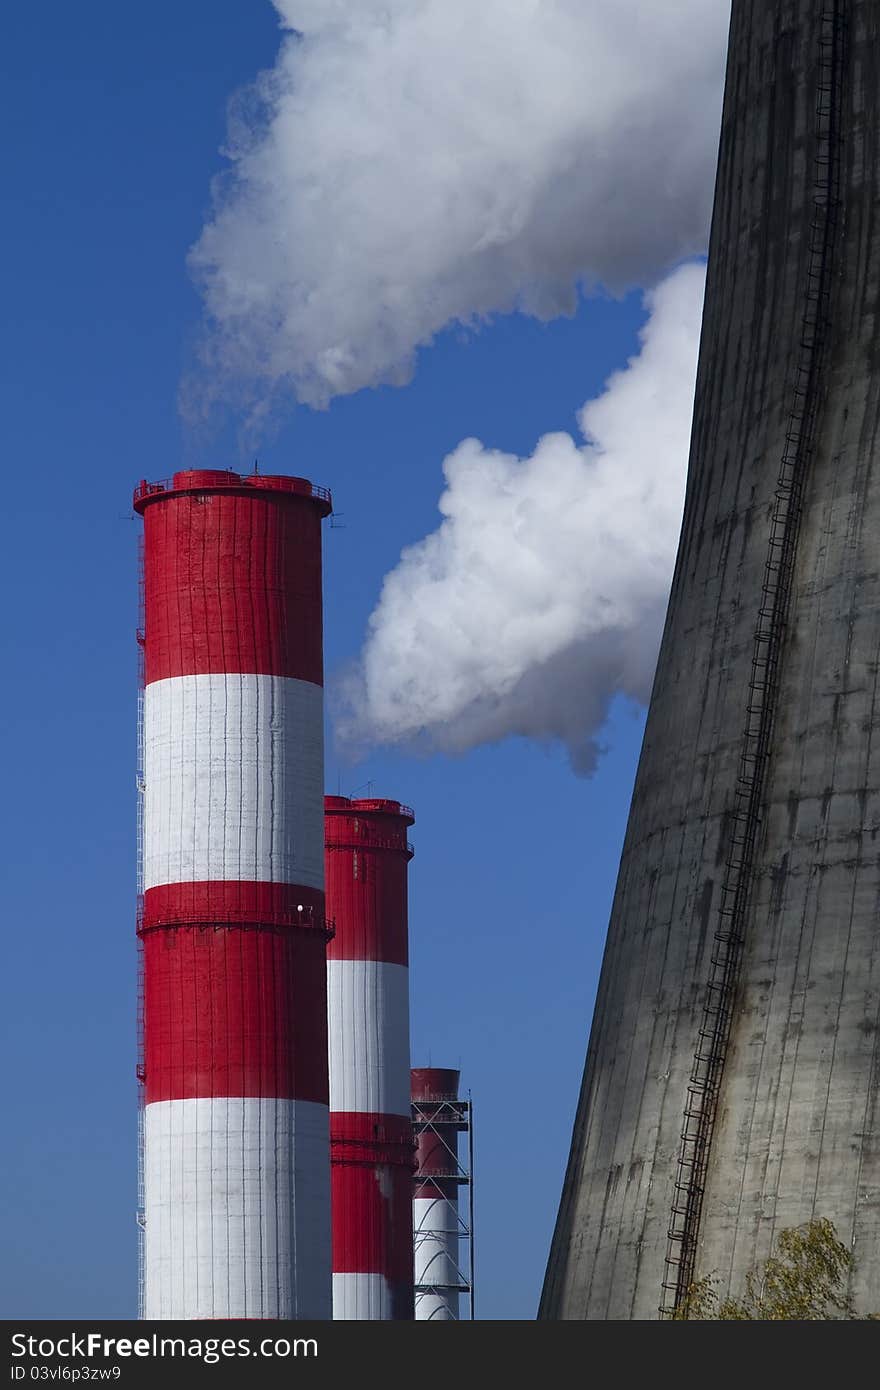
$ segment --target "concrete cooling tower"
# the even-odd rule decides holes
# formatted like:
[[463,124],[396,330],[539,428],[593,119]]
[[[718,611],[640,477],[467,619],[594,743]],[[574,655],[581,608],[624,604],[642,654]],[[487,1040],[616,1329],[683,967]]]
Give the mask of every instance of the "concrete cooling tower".
[[815,1217],[829,1217],[854,1257],[850,1291],[861,1314],[880,1309],[880,702],[880,337],[880,7],[872,0],[734,0],[686,503],[679,552],[617,884],[572,1145],[539,1314],[548,1319],[642,1319],[673,1314],[692,1279],[715,1273],[720,1294],[741,1292],[747,1271],[767,1256],[779,1231]]

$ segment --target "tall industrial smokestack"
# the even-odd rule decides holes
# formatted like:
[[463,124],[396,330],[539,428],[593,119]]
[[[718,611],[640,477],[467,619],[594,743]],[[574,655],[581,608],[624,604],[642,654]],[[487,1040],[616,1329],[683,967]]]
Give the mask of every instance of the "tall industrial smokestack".
[[327,908],[336,930],[328,949],[328,963],[334,1319],[411,1320],[413,1316],[412,1181],[414,1150],[409,1101],[409,999],[407,870],[412,854],[406,831],[415,822],[412,810],[394,800],[325,797]]
[[[474,1318],[472,1143],[471,1101],[458,1098],[459,1070],[430,1067],[411,1070],[412,1120],[418,1148],[413,1203],[413,1237],[415,1257],[415,1320],[460,1320],[461,1295],[470,1297],[469,1317]],[[467,1138],[467,1157],[464,1162],[459,1152],[459,1135]],[[462,1189],[466,1189],[466,1205],[462,1200]]]
[[302,479],[188,470],[168,484],[140,484],[134,501],[145,522],[144,575],[145,625],[143,899],[140,927],[144,957],[144,1315],[150,1319],[326,1319],[330,1317],[330,1216],[323,831],[321,520],[330,510],[329,495]]
[[830,1218],[855,1258],[851,1292],[862,1313],[876,1308],[880,1292],[880,1117],[878,1113],[880,958],[880,743],[877,739],[880,635],[880,379],[876,348],[880,252],[880,11],[873,0],[734,0],[719,164],[683,531],[616,891],[573,1141],[540,1310],[544,1318],[649,1318],[675,1311],[693,1277],[717,1273],[720,1293],[741,1291],[747,1270],[767,1256],[778,1231],[817,1216]]

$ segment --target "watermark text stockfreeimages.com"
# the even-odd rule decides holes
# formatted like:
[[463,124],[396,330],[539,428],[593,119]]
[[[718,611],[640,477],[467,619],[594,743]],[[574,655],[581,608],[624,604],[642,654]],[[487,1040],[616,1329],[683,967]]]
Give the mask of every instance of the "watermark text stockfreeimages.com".
[[[318,1357],[318,1344],[315,1338],[263,1337],[265,1338],[164,1337],[157,1333],[141,1337],[107,1337],[103,1333],[91,1332],[80,1334],[72,1333],[56,1338],[35,1336],[23,1333],[13,1333],[11,1337],[12,1357],[20,1360],[13,1367],[12,1380],[49,1378],[32,1372],[38,1368],[31,1363],[58,1359],[84,1361],[99,1359],[156,1358],[194,1358],[213,1365],[223,1359],[260,1358]],[[99,1378],[88,1374],[77,1376],[69,1374],[51,1378],[71,1380]],[[58,1369],[71,1372],[76,1368],[66,1365]]]

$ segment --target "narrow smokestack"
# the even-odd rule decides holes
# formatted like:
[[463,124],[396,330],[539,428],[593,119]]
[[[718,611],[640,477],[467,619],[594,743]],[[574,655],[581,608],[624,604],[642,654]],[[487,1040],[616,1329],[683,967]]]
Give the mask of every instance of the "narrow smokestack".
[[468,1201],[466,1213],[461,1211],[460,1190],[466,1184],[471,1197],[470,1143],[466,1166],[459,1157],[459,1134],[471,1135],[470,1102],[459,1099],[459,1071],[430,1067],[411,1070],[412,1121],[418,1149],[413,1204],[413,1236],[415,1256],[415,1316],[417,1320],[460,1320],[460,1295],[470,1294],[470,1317],[473,1317],[472,1199]]
[[144,516],[144,775],[142,936],[144,963],[144,1315],[149,1319],[326,1319],[330,1317],[329,1160],[322,792],[323,788],[321,520],[330,510],[329,495],[302,479],[188,471],[176,474],[171,484],[140,484],[133,505]]
[[413,1316],[413,1261],[411,1219],[411,1189],[414,1158],[409,1102],[409,1013],[407,871],[412,852],[406,833],[415,820],[412,811],[394,800],[325,797],[327,910],[336,930],[328,949],[328,973],[333,1242],[333,1319],[411,1320]]

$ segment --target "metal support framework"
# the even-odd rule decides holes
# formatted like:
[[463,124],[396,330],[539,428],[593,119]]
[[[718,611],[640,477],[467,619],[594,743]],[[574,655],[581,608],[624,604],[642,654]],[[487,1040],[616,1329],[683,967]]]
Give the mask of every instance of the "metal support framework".
[[755,632],[738,777],[730,819],[732,828],[722,884],[720,914],[684,1114],[667,1248],[661,1317],[686,1316],[686,1295],[693,1281],[709,1152],[729,1039],[748,914],[780,676],[780,660],[790,601],[804,491],[812,460],[826,344],[832,311],[834,252],[840,218],[841,137],[840,132],[846,0],[836,0],[820,17],[818,62],[820,74],[816,110],[813,209],[807,253],[803,314],[784,449],[779,472]]
[[[415,1316],[417,1320],[473,1320],[475,1316],[473,1133],[472,1100],[469,1092],[467,1099],[439,1098],[414,1100],[412,1106],[413,1130],[420,1150],[422,1137],[428,1135],[434,1160],[431,1173],[420,1165],[415,1177],[417,1195],[430,1203],[428,1220],[416,1220],[414,1234],[416,1276],[415,1293]],[[439,1259],[444,1267],[437,1282],[422,1278]],[[466,1318],[460,1314],[459,1300],[463,1294],[468,1300]],[[459,1133],[466,1135],[465,1158],[459,1155]],[[442,1165],[436,1161],[440,1154]]]

